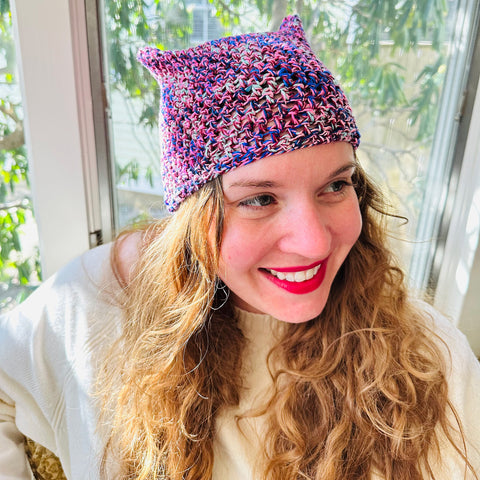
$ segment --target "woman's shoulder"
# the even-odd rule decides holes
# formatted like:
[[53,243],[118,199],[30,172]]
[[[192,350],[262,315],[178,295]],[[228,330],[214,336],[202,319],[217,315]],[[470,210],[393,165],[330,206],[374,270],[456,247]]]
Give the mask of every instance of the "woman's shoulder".
[[[470,422],[474,417],[476,422],[480,415],[480,373],[480,363],[471,348],[467,336],[457,328],[454,321],[443,314],[427,303],[421,302],[421,306],[424,314],[427,330],[444,355],[446,366],[446,376],[449,387],[449,395],[454,404],[460,405],[458,409],[461,416],[469,417]],[[476,434],[480,442],[480,430]]]
[[[480,363],[473,352],[466,337],[456,326],[454,320],[441,313],[431,305],[420,301],[417,305],[421,310],[429,333],[444,355],[446,369],[445,374],[448,387],[448,394],[451,404],[454,408],[456,417],[451,416],[452,425],[456,425],[458,419],[463,427],[464,438],[457,441],[461,442],[465,441],[468,457],[476,471],[480,471],[480,429],[478,419],[480,415]],[[462,466],[454,461],[459,459],[456,455],[446,456],[446,449],[444,453],[445,458],[444,475],[447,470],[452,474],[441,478],[457,478],[457,473]]]
[[141,233],[131,233],[120,237],[116,241],[99,246],[87,251],[67,264],[43,283],[19,308],[24,311],[41,310],[53,311],[53,306],[57,316],[68,318],[69,314],[74,317],[85,316],[92,318],[97,318],[109,310],[119,308],[122,303],[123,291],[130,279],[132,269],[138,258],[142,237]]
[[32,300],[39,296],[44,300],[50,297],[54,297],[58,295],[57,300],[61,297],[66,300],[71,297],[79,299],[82,298],[86,299],[90,297],[94,299],[101,293],[109,291],[114,295],[120,288],[120,284],[116,278],[115,273],[112,267],[111,259],[113,244],[109,243],[94,248],[87,251],[70,261],[54,274],[45,280],[32,296]]
[[455,320],[442,313],[429,303],[415,299],[414,306],[420,311],[425,327],[447,347],[450,353],[455,352],[457,359],[460,357],[474,357],[467,338],[458,328],[455,323]]
[[143,242],[143,232],[139,231],[133,231],[120,236],[116,241],[114,248],[114,255],[112,255],[112,259],[113,267],[119,281],[122,285],[126,285],[130,282],[135,265],[139,257]]
[[121,236],[114,241],[88,250],[68,263],[43,283],[39,290],[47,288],[55,290],[63,289],[97,295],[102,292],[119,293],[131,278],[131,273],[138,258],[142,241],[142,234],[138,232],[132,232]]
[[113,244],[109,243],[89,250],[72,260],[45,281],[23,302],[13,310],[4,314],[1,318],[0,323],[2,330],[6,329],[14,333],[20,340],[26,341],[29,335],[33,335],[37,331],[46,329],[51,332],[53,338],[61,339],[76,336],[82,331],[90,333],[98,327],[107,322],[106,318],[117,317],[121,311],[122,287],[112,267],[111,259]]

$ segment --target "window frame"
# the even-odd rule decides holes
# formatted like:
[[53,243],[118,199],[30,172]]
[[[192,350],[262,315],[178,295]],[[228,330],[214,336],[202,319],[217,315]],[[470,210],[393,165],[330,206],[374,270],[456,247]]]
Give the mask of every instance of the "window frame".
[[[454,149],[453,167],[451,172],[446,204],[439,232],[439,239],[433,259],[430,287],[435,290],[434,301],[435,307],[450,316],[457,325],[460,321],[464,299],[467,294],[474,260],[479,245],[480,231],[480,69],[480,39],[479,14],[477,14],[477,30],[471,59],[467,85],[464,94],[463,104],[459,114],[459,130]],[[464,319],[468,323],[477,319]]]

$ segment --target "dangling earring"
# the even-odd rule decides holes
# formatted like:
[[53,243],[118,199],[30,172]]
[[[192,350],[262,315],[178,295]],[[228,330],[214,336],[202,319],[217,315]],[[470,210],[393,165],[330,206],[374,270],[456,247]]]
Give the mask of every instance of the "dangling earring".
[[227,302],[229,297],[230,291],[221,279],[218,276],[215,281],[214,300],[212,307],[212,310],[218,311],[223,308]]

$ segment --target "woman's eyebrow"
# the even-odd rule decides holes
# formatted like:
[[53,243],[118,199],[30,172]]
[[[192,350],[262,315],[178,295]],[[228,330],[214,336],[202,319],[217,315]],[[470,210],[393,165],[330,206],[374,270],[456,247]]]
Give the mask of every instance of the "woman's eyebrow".
[[266,180],[259,180],[257,181],[253,179],[244,179],[246,180],[241,180],[234,182],[228,186],[228,188],[235,187],[258,188],[274,188],[280,186],[277,182],[270,181]]
[[355,169],[357,165],[356,162],[352,161],[340,167],[329,175],[326,180],[328,180],[342,174],[343,173],[351,169]]
[[[236,181],[230,184],[227,188],[237,187],[250,188],[257,188],[264,189],[280,187],[283,186],[277,182],[269,180],[265,180],[245,179]],[[352,161],[344,165],[343,165],[328,175],[326,179],[327,183],[331,179],[343,173],[348,170],[356,168],[356,162]]]

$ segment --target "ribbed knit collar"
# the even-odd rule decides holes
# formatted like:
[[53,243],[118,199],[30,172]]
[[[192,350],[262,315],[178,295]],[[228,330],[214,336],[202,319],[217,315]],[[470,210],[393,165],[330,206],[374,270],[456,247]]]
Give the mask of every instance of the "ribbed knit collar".
[[285,323],[267,314],[254,313],[246,311],[237,307],[233,307],[238,320],[238,324],[247,339],[255,343],[258,338],[262,338],[264,340],[271,337],[274,342],[285,326]]

